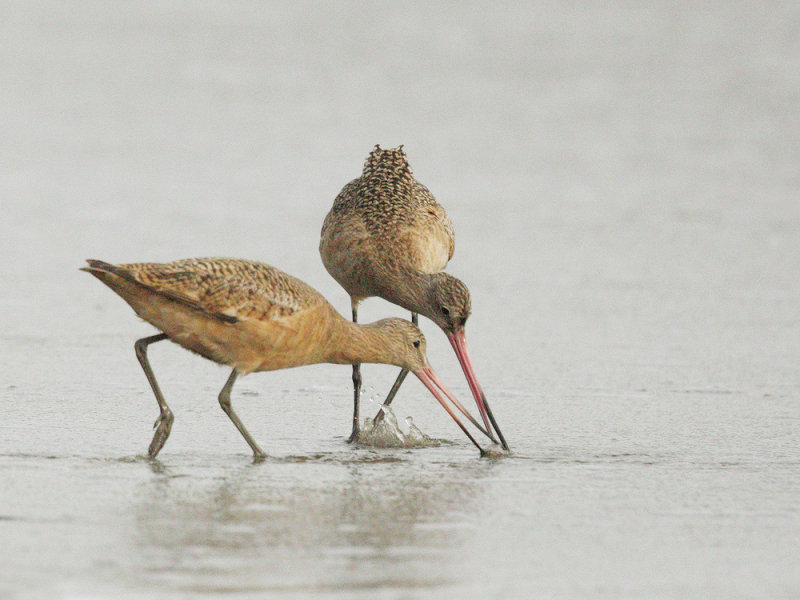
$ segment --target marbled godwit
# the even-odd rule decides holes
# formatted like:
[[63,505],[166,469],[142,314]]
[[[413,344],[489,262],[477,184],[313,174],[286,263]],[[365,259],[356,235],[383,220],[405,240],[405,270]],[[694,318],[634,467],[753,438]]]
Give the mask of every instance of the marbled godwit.
[[[460,362],[490,438],[493,427],[506,451],[508,446],[496,422],[475,374],[467,348],[464,328],[471,311],[470,292],[461,281],[442,271],[453,255],[455,238],[451,221],[428,189],[414,178],[402,147],[384,150],[377,145],[367,159],[361,176],[347,184],[338,195],[323,224],[319,250],[326,269],[350,294],[353,322],[357,322],[357,308],[360,301],[370,296],[379,296],[410,311],[415,324],[419,313],[427,316],[445,332]],[[350,441],[357,439],[359,427],[360,366],[353,364],[354,402],[353,426]],[[403,368],[384,403],[390,403],[408,373]],[[383,415],[379,411],[376,421]]]
[[152,343],[168,339],[210,360],[234,368],[218,397],[219,403],[249,445],[257,459],[265,456],[233,410],[230,398],[231,389],[240,374],[320,363],[352,364],[365,362],[397,365],[414,372],[477,447],[483,451],[438,392],[437,386],[462,413],[469,414],[444,386],[429,365],[425,353],[425,340],[417,326],[402,319],[386,319],[364,326],[353,324],[340,315],[318,292],[303,282],[266,264],[239,259],[208,258],[181,260],[165,264],[145,263],[114,265],[96,260],[88,260],[89,267],[81,268],[99,279],[125,300],[137,314],[162,332],[135,342],[135,351],[159,405],[160,414],[154,425],[156,431],[149,448],[149,457],[155,457],[163,446],[171,430],[173,415],[163,397],[147,358],[147,347]]

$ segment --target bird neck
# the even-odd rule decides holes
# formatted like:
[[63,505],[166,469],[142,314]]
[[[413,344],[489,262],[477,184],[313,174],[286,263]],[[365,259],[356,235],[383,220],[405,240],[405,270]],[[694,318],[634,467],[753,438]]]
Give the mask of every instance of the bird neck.
[[430,311],[430,292],[435,274],[426,273],[405,267],[396,267],[387,273],[381,282],[381,297],[390,302],[413,312],[427,316]]
[[386,334],[379,322],[362,325],[347,320],[340,316],[333,325],[328,342],[326,362],[338,364],[377,363],[388,364],[399,364],[391,354]]

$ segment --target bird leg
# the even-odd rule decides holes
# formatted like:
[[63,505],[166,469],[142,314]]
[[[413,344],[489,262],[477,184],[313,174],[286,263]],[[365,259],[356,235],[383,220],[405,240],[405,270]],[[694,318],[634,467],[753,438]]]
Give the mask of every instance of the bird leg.
[[[409,372],[408,369],[402,369],[389,392],[386,399],[383,404],[387,406],[390,405]],[[373,421],[374,425],[378,425],[384,419],[384,412],[381,408]],[[412,313],[412,321],[416,326],[418,323],[418,314],[413,312]]]
[[[346,442],[351,443],[357,441],[360,431],[360,425],[359,421],[360,417],[359,411],[360,407],[360,394],[362,381],[360,371],[360,364],[353,364],[352,378],[354,389],[354,403],[352,427],[351,435]],[[354,323],[357,323],[357,302],[351,302],[352,310],[352,318]]]
[[233,409],[230,398],[230,393],[235,381],[238,376],[238,371],[234,368],[231,374],[221,391],[218,398],[221,407],[237,428],[254,453],[254,459],[259,460],[263,459],[267,456],[252,438]]
[[149,447],[148,453],[151,458],[155,458],[163,446],[169,435],[174,418],[173,414],[166,403],[164,399],[149,363],[147,356],[147,345],[167,339],[167,335],[163,333],[156,335],[140,339],[135,342],[135,353],[143,369],[154,394],[160,409],[160,414],[153,425],[156,431]]

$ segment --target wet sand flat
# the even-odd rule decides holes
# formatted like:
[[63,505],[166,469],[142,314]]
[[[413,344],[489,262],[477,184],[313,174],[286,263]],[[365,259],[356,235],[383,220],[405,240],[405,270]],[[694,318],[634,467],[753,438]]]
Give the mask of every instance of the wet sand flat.
[[[0,481],[0,597],[17,599],[130,598],[797,598],[800,594],[797,543],[800,538],[800,298],[799,11],[795,6],[590,3],[513,6],[413,4],[227,4],[179,1],[165,4],[14,2],[0,8],[0,106]],[[132,350],[135,339],[154,333],[122,301],[79,269],[86,257],[121,262],[229,255],[265,261],[303,279],[349,315],[349,298],[325,272],[317,252],[319,229],[333,199],[375,145],[404,145],[415,174],[446,208],[456,228],[456,252],[448,270],[469,285],[474,308],[466,330],[476,371],[514,454],[483,460],[418,381],[408,380],[392,406],[402,428],[407,418],[438,443],[395,448],[348,445],[352,387],[349,366],[315,366],[243,377],[234,390],[233,406],[269,458],[258,464],[216,401],[229,372],[168,343],[151,347],[150,359],[176,421],[157,462],[144,459],[158,408]],[[475,406],[455,357],[442,332],[423,320],[430,359],[438,374],[467,407]],[[371,415],[397,374],[391,367],[365,366],[362,414]],[[359,321],[404,314],[381,300],[369,300],[359,309]]]

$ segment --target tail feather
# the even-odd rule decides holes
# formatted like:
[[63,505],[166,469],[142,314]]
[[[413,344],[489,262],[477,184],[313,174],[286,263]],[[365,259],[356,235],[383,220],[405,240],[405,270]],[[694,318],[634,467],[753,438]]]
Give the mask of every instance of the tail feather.
[[80,268],[80,270],[88,272],[100,278],[105,274],[112,274],[146,288],[157,291],[139,281],[126,269],[116,265],[99,260],[93,259],[86,259],[89,266]]
[[79,270],[87,272],[99,271],[110,272],[114,272],[114,265],[100,260],[92,259],[85,259],[89,266],[87,267],[81,267]]

